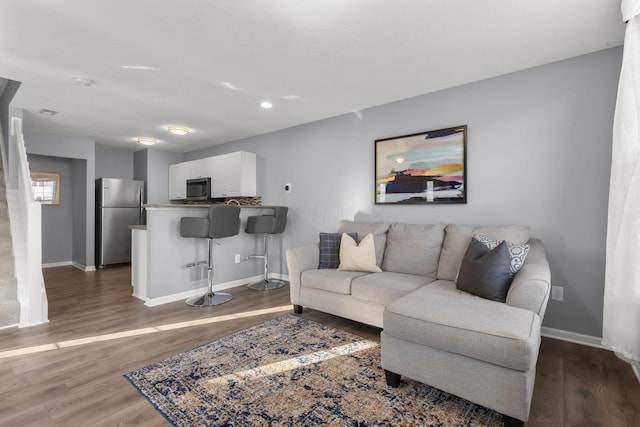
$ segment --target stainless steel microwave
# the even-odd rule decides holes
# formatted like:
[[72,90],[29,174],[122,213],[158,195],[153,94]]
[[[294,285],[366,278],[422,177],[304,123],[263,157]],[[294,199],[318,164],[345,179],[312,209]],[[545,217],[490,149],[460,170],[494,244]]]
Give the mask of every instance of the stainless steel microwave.
[[207,200],[211,198],[211,177],[203,178],[188,179],[186,182],[187,189],[186,196],[187,200]]

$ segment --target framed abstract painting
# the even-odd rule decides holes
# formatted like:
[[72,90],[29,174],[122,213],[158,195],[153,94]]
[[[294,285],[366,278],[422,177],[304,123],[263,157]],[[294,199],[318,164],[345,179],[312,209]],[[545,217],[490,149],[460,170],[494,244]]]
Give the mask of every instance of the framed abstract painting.
[[375,204],[422,204],[467,203],[466,151],[467,125],[390,138],[375,140]]

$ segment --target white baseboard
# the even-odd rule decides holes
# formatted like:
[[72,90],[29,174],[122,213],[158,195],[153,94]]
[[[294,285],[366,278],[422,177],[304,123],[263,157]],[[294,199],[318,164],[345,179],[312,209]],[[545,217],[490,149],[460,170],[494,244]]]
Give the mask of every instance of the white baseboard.
[[585,345],[602,349],[612,350],[602,344],[602,338],[568,331],[551,328],[542,326],[541,329],[541,335],[545,337],[551,338],[574,343]]
[[60,267],[65,266],[73,266],[73,267],[81,270],[87,272],[94,271],[96,270],[95,266],[90,266],[88,267],[78,263],[71,261],[66,261],[62,262],[58,262],[41,264],[43,269],[48,268]]
[[66,262],[62,262],[46,263],[42,264],[42,268],[44,269],[47,268],[51,268],[64,266],[68,266],[73,265],[73,262],[71,261],[64,261]]
[[[173,302],[187,299],[195,296],[202,295],[207,292],[207,287],[203,287],[196,289],[187,291],[156,298],[145,298],[145,306],[152,307]],[[213,291],[221,291],[235,287],[244,285],[261,280],[263,276],[256,276],[232,281],[224,283],[217,284],[213,286]]]
[[95,266],[85,266],[81,264],[74,262],[72,263],[73,267],[74,267],[81,270],[85,272],[89,272],[96,271],[96,270]]
[[[133,295],[135,297],[144,301],[145,301],[145,306],[152,307],[177,301],[185,300],[195,296],[202,295],[207,292],[207,287],[202,287],[197,289],[187,291],[156,298],[147,298],[143,299]],[[263,279],[262,275],[240,279],[224,283],[217,284],[213,286],[213,291],[220,291],[257,282]],[[289,277],[288,275],[272,273],[268,277],[288,281]]]
[[[545,337],[551,338],[574,343],[593,347],[614,352],[611,348],[602,344],[602,338],[552,328],[545,327],[541,327],[541,335]],[[631,362],[623,357],[615,355],[630,364],[639,383],[640,383],[640,364]]]

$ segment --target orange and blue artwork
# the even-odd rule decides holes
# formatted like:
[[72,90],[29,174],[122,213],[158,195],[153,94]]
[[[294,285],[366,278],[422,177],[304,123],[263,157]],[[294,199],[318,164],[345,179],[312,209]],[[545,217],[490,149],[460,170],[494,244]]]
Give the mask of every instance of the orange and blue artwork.
[[428,203],[467,203],[466,182],[466,125],[385,139],[375,141],[376,156],[375,176],[375,203],[380,204],[393,203],[397,204]]

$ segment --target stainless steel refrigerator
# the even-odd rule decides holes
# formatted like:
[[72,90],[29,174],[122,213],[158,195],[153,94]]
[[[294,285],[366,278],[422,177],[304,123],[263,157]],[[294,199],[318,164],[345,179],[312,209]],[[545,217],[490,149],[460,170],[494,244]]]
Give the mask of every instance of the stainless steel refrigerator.
[[96,182],[96,264],[98,268],[113,264],[126,263],[131,261],[131,231],[127,226],[143,224],[143,216],[144,182],[140,181],[109,178],[98,178]]

